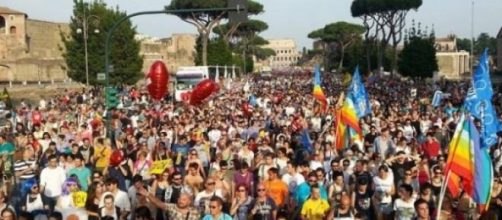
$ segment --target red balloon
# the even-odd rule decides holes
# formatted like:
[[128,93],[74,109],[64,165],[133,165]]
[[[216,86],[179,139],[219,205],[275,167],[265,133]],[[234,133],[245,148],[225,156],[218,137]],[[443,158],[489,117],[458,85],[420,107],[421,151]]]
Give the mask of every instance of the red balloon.
[[196,86],[192,91],[190,98],[190,104],[194,105],[198,105],[202,103],[202,101],[209,97],[211,94],[215,93],[215,91],[219,90],[219,86],[213,81],[209,79],[205,79],[196,85]]
[[114,151],[113,151],[110,157],[110,165],[112,166],[116,166],[120,165],[124,158],[124,157],[121,151],[120,150],[116,150]]
[[32,123],[35,124],[40,124],[42,119],[42,116],[40,112],[36,111],[32,113]]
[[184,92],[180,94],[181,98],[184,102],[186,102],[190,101],[191,93],[191,91],[186,91],[188,92]]
[[278,94],[274,96],[273,99],[273,100],[275,104],[280,104],[283,98],[281,94]]
[[299,131],[303,129],[303,127],[301,123],[300,118],[297,116],[295,116],[292,122],[292,125],[293,131]]
[[162,99],[166,93],[168,89],[169,76],[168,71],[165,65],[162,61],[155,61],[151,66],[148,74],[148,78],[150,82],[147,86],[148,91],[150,95],[153,99],[158,100]]

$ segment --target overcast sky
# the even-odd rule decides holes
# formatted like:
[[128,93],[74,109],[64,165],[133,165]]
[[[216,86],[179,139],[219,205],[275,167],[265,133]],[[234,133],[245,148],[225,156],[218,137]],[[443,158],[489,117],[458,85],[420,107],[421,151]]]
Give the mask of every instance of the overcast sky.
[[[306,37],[308,33],[329,23],[343,20],[360,23],[358,19],[351,18],[350,7],[352,0],[256,0],[264,5],[265,12],[256,17],[269,23],[269,29],[261,35],[267,38],[292,38],[296,40],[299,50],[304,46],[311,49],[312,41]],[[471,18],[472,0],[423,0],[423,4],[418,11],[409,13],[408,20],[414,19],[426,25],[435,27],[436,36],[441,37],[454,33],[462,37],[469,37],[471,33]],[[30,18],[49,21],[68,22],[72,12],[73,0],[0,0],[0,6],[4,6],[27,13]],[[196,33],[196,29],[192,26],[183,22],[175,16],[159,15],[147,15],[132,19],[140,33],[158,37],[166,37],[174,33]],[[474,32],[476,36],[482,32],[487,32],[494,37],[502,26],[502,0],[475,0],[475,25]],[[147,10],[158,10],[169,4],[170,0],[104,0],[111,6],[119,5],[120,8],[130,13]]]

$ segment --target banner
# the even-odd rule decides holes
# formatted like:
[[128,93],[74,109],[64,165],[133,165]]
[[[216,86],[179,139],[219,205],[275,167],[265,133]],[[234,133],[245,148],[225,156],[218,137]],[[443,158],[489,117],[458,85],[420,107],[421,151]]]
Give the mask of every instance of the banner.
[[154,161],[151,168],[150,169],[150,174],[161,174],[165,171],[164,170],[173,166],[173,161],[171,160],[161,160],[159,161]]
[[85,207],[86,202],[87,198],[87,192],[81,191],[76,192],[72,193],[72,197],[74,205],[77,208],[81,208]]

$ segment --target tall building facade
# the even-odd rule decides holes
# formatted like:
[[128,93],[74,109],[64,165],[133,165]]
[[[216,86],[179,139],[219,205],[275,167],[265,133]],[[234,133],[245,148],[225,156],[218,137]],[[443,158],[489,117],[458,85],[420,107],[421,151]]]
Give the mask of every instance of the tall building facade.
[[457,47],[456,38],[455,36],[451,36],[444,38],[436,38],[435,44],[436,48],[436,56],[439,68],[438,72],[440,77],[444,77],[448,79],[460,79],[467,75],[471,71],[470,60],[470,54],[465,51],[458,51]]

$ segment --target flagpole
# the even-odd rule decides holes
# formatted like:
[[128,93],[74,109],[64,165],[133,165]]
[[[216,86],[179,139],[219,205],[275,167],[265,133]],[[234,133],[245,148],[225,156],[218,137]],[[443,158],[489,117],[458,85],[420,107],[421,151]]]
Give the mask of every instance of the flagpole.
[[[446,193],[447,184],[449,180],[451,173],[451,171],[449,170],[445,179],[443,182],[440,192],[439,199],[438,207],[436,215],[436,219],[440,219],[441,210],[444,197]],[[456,148],[455,149],[456,151]]]
[[[447,157],[447,165],[446,170],[448,171],[446,175],[448,175],[446,177],[443,181],[442,186],[440,191],[438,207],[437,212],[437,218],[435,219],[439,219],[441,211],[443,200],[446,193],[446,191],[447,185],[451,175],[451,166],[452,164],[450,159],[449,161]],[[457,138],[451,141],[455,141],[454,146],[453,152],[448,152],[449,157],[451,155],[453,155],[454,156],[457,150],[458,146],[458,144],[461,133],[456,137]],[[461,114],[464,114],[460,117],[464,117],[464,120],[460,121],[462,124],[462,131],[464,126],[465,121],[465,117],[466,117],[464,113]],[[454,134],[454,136],[457,130],[457,128]]]

